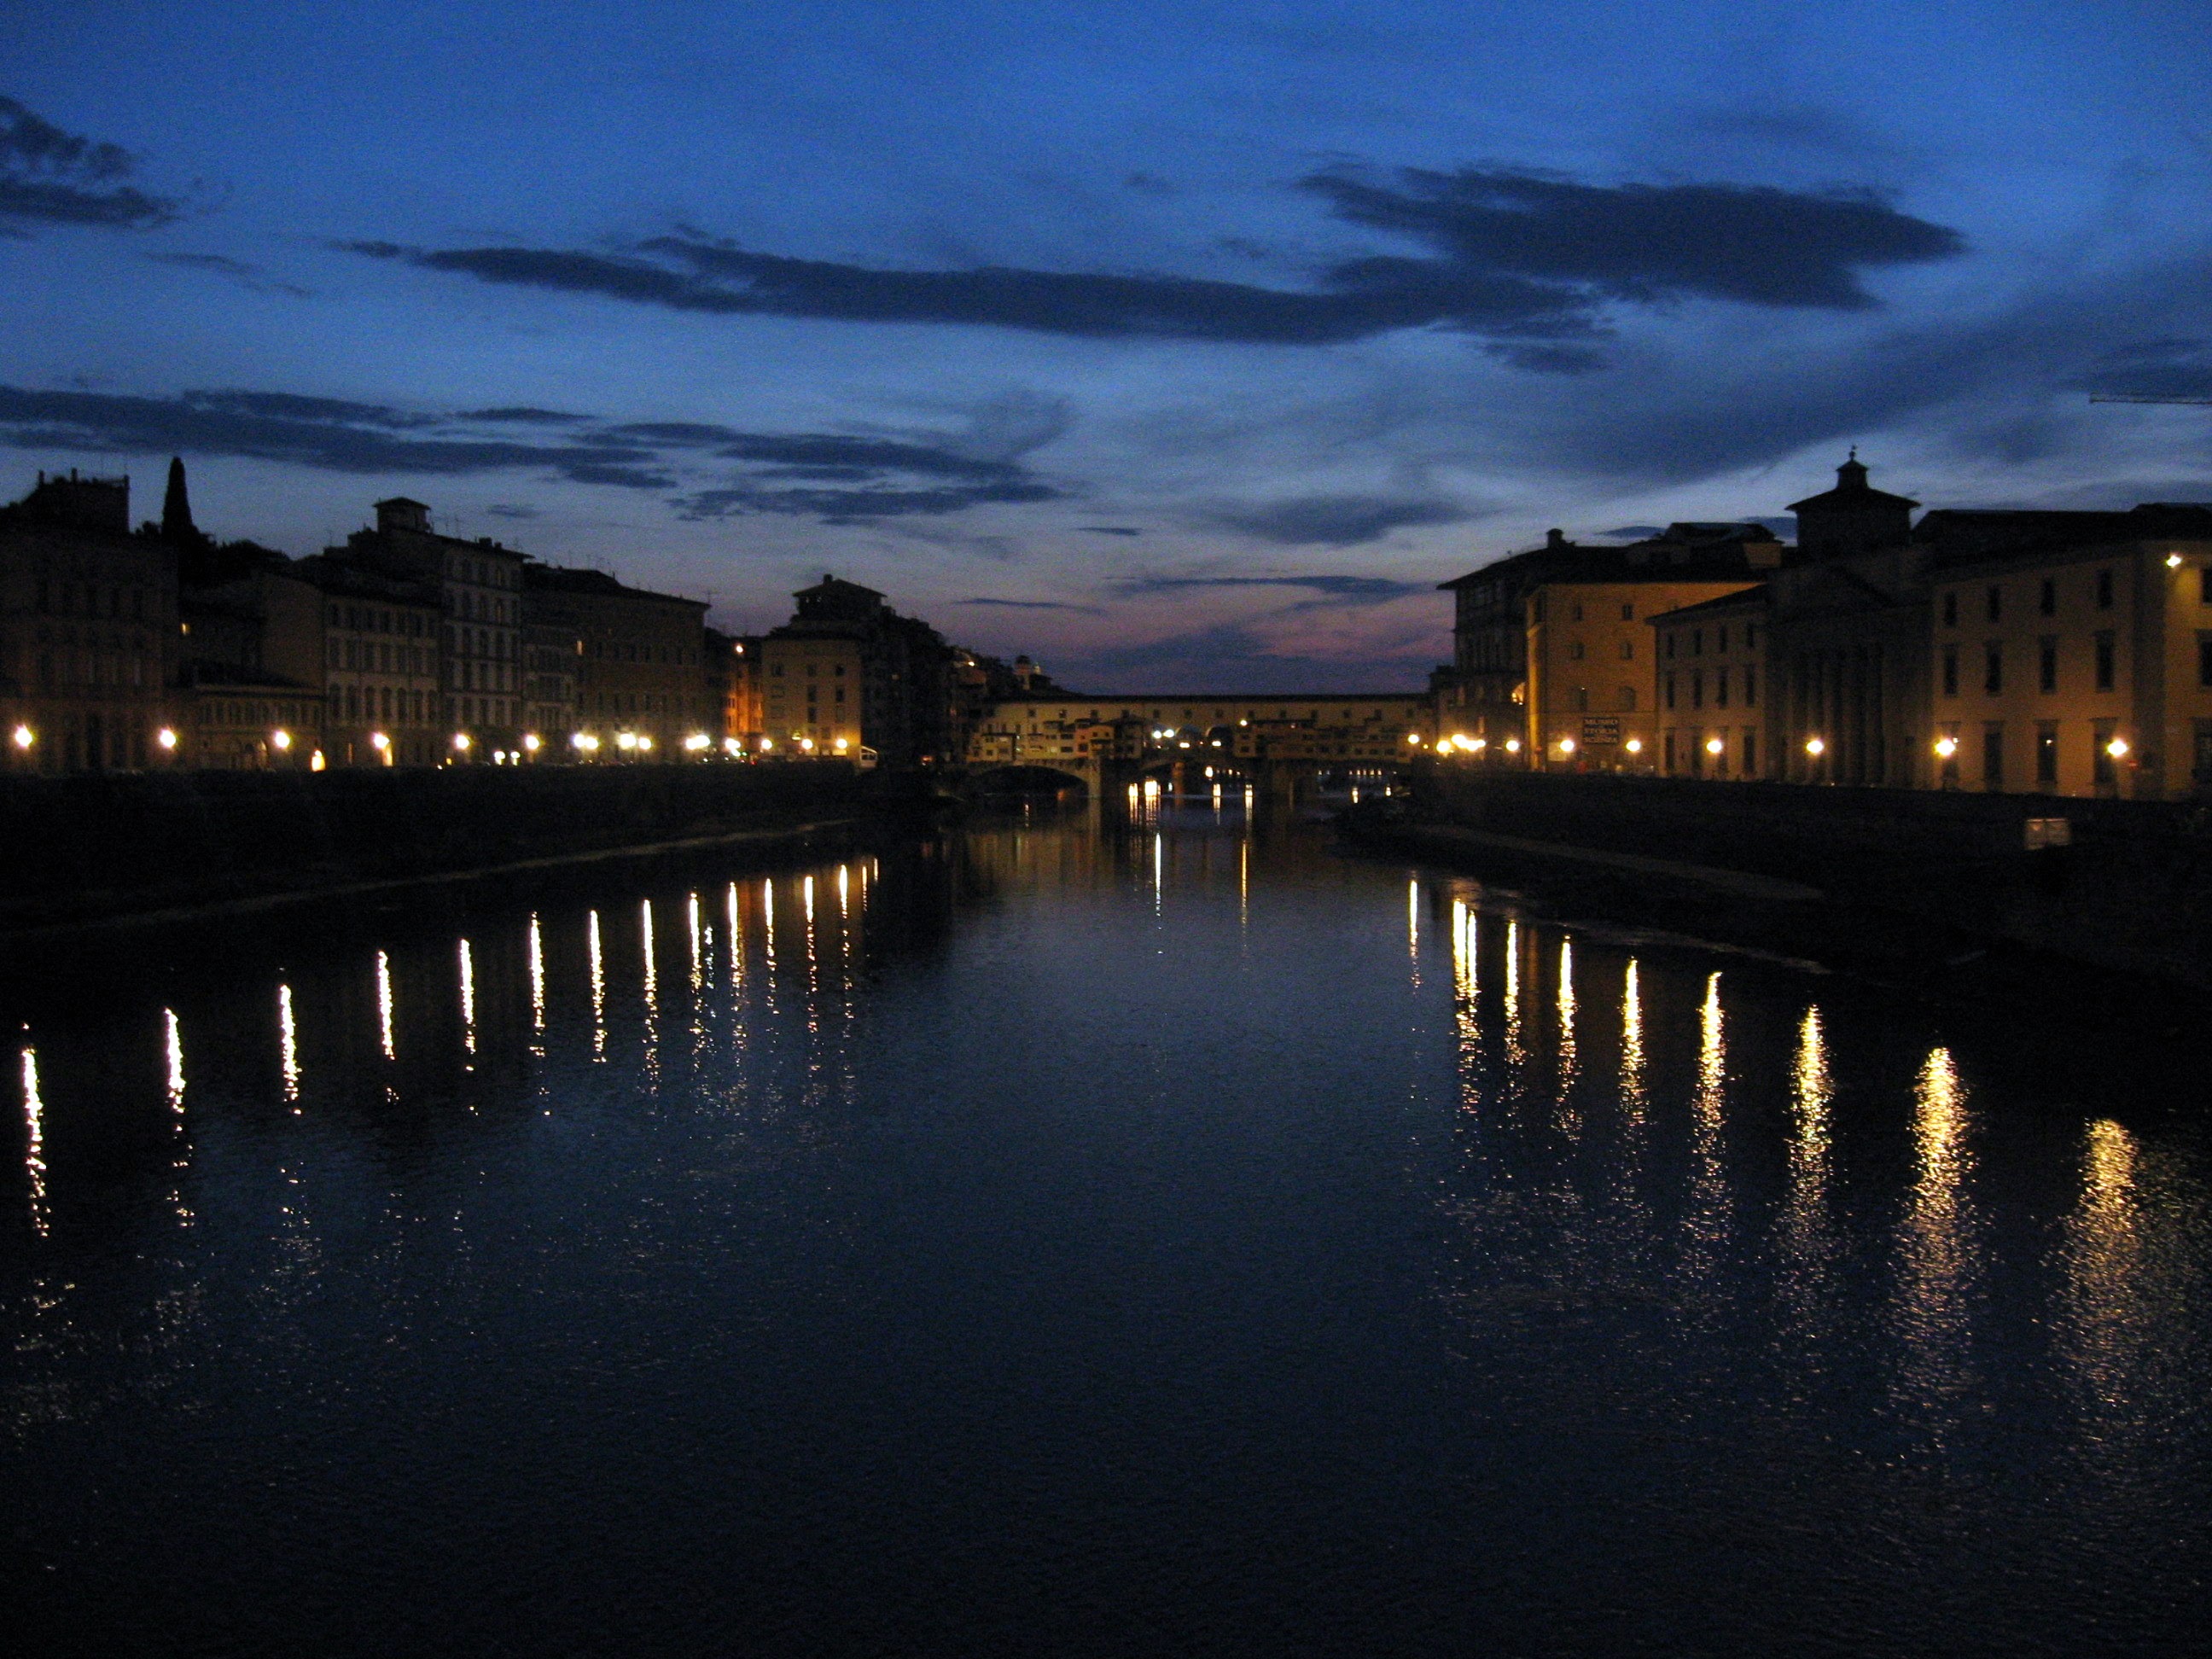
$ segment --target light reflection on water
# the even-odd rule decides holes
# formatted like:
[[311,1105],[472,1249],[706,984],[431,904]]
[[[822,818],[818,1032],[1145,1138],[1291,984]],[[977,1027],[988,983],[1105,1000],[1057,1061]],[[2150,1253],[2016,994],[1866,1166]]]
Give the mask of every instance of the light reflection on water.
[[[0,1264],[9,1476],[33,1517],[82,1492],[84,1628],[157,1604],[184,1635],[226,1628],[225,1596],[305,1597],[283,1559],[356,1587],[349,1629],[430,1619],[447,1642],[667,1651],[979,1650],[978,1607],[1004,1608],[1040,1651],[1194,1650],[1208,1645],[1181,1561],[1247,1584],[1286,1644],[1331,1650],[1944,1651],[1983,1644],[2054,1654],[2147,1644],[2187,1627],[2208,1510],[2205,1297],[2212,1253],[2200,1126],[2039,1097],[1990,1039],[1820,979],[1549,923],[1474,880],[1339,859],[1297,823],[1133,789],[1102,824],[1034,818],[810,866],[594,884],[431,929],[357,939],[21,1022],[22,1153]],[[332,1490],[322,1527],[302,1527],[259,1449],[303,1434]],[[309,1596],[288,1621],[295,1648],[345,1650]],[[475,1572],[509,1583],[508,1630],[483,1624]],[[638,1549],[593,1553],[611,1515]]]

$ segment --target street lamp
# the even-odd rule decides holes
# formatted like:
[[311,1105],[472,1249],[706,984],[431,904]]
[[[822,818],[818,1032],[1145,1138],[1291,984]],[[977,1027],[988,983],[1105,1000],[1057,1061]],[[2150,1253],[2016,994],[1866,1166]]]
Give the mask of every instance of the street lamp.
[[1640,755],[1644,748],[1643,741],[1638,738],[1632,737],[1626,740],[1624,745],[1626,751],[1632,756]]
[[1522,745],[1520,738],[1515,738],[1508,740],[1505,745],[1508,754],[1518,755],[1522,750]]
[[12,741],[19,750],[28,750],[36,741],[36,734],[27,725],[19,724],[13,728]]
[[166,751],[174,751],[178,743],[178,735],[174,730],[166,726],[160,729],[156,734],[156,744]]
[[453,745],[457,751],[466,753],[471,747],[472,740],[470,735],[465,732],[455,733],[452,740]]
[[1718,756],[1724,751],[1724,740],[1717,736],[1709,739],[1704,746],[1709,754]]
[[2106,753],[2114,760],[2124,758],[2130,751],[2130,746],[2124,738],[2116,736],[2105,745]]
[[1826,746],[1824,739],[1816,735],[1808,738],[1803,746],[1805,751],[1808,756],[1817,758],[1825,752]]
[[1573,738],[1564,738],[1559,740],[1558,747],[1563,755],[1571,756],[1576,752],[1577,745]]
[[1948,760],[1955,756],[1959,746],[1956,738],[1947,735],[1938,738],[1934,744],[1934,751],[1938,757]]
[[281,752],[289,751],[292,744],[292,738],[289,732],[280,728],[271,732],[270,740],[273,747]]
[[542,745],[540,738],[536,733],[527,733],[523,739],[523,747],[533,756],[538,751]]

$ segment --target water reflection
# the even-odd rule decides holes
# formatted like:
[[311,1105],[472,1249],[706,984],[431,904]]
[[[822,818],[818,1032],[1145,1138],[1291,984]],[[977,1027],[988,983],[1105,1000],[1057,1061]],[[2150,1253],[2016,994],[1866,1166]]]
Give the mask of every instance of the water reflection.
[[1950,1050],[1940,1047],[1929,1053],[1916,1083],[1912,1127],[1916,1172],[1898,1228],[1895,1316],[1899,1339],[1897,1392],[1906,1416],[1939,1444],[1949,1439],[1972,1376],[1970,1308],[1978,1268],[1974,1215],[1965,1188],[1972,1166],[1966,1093]]
[[[763,872],[702,867],[533,891],[410,928],[374,918],[315,953],[239,961],[213,985],[179,979],[27,1021],[20,1044],[24,1152],[7,1200],[14,1425],[110,1415],[21,1492],[65,1491],[102,1436],[138,1448],[190,1421],[232,1446],[282,1438],[263,1401],[358,1399],[362,1421],[421,1423],[420,1378],[455,1374],[482,1414],[453,1455],[472,1485],[556,1529],[528,1494],[568,1489],[517,1451],[542,1413],[564,1439],[660,1419],[684,1448],[634,1508],[648,1535],[660,1491],[709,1531],[734,1486],[674,1463],[713,1436],[798,1480],[810,1447],[854,1446],[893,1481],[916,1445],[962,1445],[981,1416],[1021,1418],[993,1458],[1099,1425],[1100,1379],[1275,1445],[1327,1420],[1350,1455],[1312,1461],[1334,1514],[1391,1513],[1471,1559],[1511,1551],[1484,1517],[1540,1492],[1565,1531],[1603,1542],[1542,1598],[1555,1618],[1633,1517],[1636,1573],[1682,1574],[1676,1606],[1724,1603],[1735,1539],[1754,1533],[1790,1583],[1844,1580],[1850,1605],[1907,1605],[1948,1640],[1943,1588],[1913,1582],[1930,1510],[1898,1470],[1974,1471],[1996,1496],[1957,1535],[1997,1536],[2008,1583],[2051,1584],[2077,1540],[2051,1520],[2100,1501],[2101,1572],[2203,1516],[2202,1132],[2006,1094],[1970,1042],[1823,981],[1668,941],[1559,927],[1506,895],[1330,855],[1326,842],[1138,792],[1132,822],[1075,830],[1032,819]],[[1146,1502],[1171,1504],[1220,1449],[1149,1423],[1113,1449]],[[466,1506],[403,1481],[437,1548],[469,1535]],[[337,1469],[377,1468],[348,1408],[315,1418]],[[658,919],[682,905],[676,975],[659,975]],[[33,1285],[66,1285],[64,1315],[26,1312]],[[1014,1472],[1046,1492],[1066,1475],[1048,1456]],[[1676,1642],[1668,1650],[1755,1650],[1759,1640]]]

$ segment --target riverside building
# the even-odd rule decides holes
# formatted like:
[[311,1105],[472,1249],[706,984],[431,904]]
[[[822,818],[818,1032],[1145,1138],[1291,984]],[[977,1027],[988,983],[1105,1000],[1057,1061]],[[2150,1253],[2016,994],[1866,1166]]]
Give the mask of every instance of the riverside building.
[[[574,643],[574,737],[586,740],[578,748],[599,758],[672,758],[687,752],[686,743],[720,730],[721,709],[708,706],[704,602],[627,586],[606,573],[530,562],[523,570],[528,622]],[[540,635],[550,647],[556,635]]]

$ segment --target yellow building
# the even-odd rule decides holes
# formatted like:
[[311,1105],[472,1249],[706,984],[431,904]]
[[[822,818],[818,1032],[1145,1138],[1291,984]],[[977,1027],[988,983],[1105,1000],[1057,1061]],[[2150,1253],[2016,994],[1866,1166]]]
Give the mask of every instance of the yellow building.
[[2212,783],[2212,538],[2112,540],[2014,554],[1941,569],[1932,586],[1933,747],[1938,787],[1968,790],[2159,799],[2179,798]]
[[836,635],[787,633],[779,629],[763,639],[757,647],[762,659],[763,731],[772,753],[846,755],[857,759],[864,741],[863,647],[860,639]]
[[1734,594],[1753,586],[1747,574],[1694,580],[1574,580],[1545,584],[1529,596],[1527,611],[1527,712],[1531,765],[1542,769],[1641,770],[1655,769],[1661,723],[1650,617]]
[[1301,696],[1085,696],[1065,694],[1001,701],[980,710],[966,752],[969,765],[1081,763],[1093,758],[1137,758],[1145,749],[1190,753],[1194,759],[1288,760],[1347,764],[1389,763],[1435,741],[1433,699],[1424,692],[1382,694],[1311,694]]

